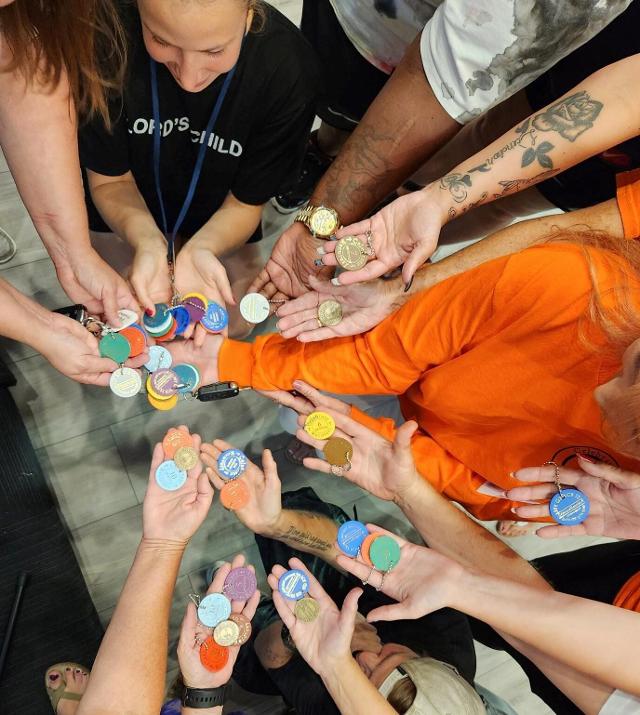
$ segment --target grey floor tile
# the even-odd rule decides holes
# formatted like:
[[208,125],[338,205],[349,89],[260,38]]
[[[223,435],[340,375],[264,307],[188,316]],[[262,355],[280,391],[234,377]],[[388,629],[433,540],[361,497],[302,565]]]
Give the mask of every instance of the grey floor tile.
[[79,528],[72,532],[73,542],[88,588],[98,612],[104,611],[115,606],[130,568],[142,534],[142,507],[138,505],[98,521]]
[[75,529],[134,506],[138,503],[112,435],[107,427],[50,446],[39,451],[39,460],[47,459],[46,475],[57,496],[59,506],[70,529]]
[[20,361],[11,367],[18,381],[12,392],[35,448],[51,445],[109,425],[121,420],[153,409],[142,395],[129,399],[118,398],[107,388],[82,385],[71,380],[57,371],[40,354]]

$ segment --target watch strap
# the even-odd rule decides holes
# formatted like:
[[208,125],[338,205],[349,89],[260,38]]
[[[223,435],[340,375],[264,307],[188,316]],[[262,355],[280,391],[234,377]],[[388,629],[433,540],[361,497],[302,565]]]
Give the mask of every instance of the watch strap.
[[201,688],[192,688],[185,685],[182,694],[182,706],[197,709],[201,709],[210,708],[223,705],[225,696],[226,685],[215,688],[199,689]]
[[299,210],[295,217],[294,222],[301,222],[311,231],[310,221],[310,217],[312,213],[316,207],[310,204],[307,204]]

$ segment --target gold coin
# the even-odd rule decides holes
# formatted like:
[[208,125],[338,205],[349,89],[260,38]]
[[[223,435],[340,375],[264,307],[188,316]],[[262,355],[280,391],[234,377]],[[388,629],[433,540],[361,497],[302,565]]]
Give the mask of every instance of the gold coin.
[[338,215],[336,211],[327,207],[319,206],[312,213],[309,222],[311,230],[313,233],[321,237],[328,237],[332,235],[338,227],[339,223]]
[[351,271],[359,270],[365,266],[367,262],[367,254],[363,245],[359,239],[354,236],[346,236],[338,241],[335,248],[335,254],[337,262],[340,266],[346,270]]
[[194,448],[185,446],[176,451],[174,457],[174,461],[178,468],[187,471],[193,468],[198,464],[199,458],[198,454]]
[[338,437],[331,437],[323,449],[324,455],[329,464],[341,467],[347,465],[353,456],[353,447],[351,443],[345,439]]
[[334,326],[341,322],[343,316],[341,304],[338,301],[331,299],[321,302],[318,308],[318,318],[323,326]]
[[224,620],[215,627],[213,634],[214,639],[217,644],[223,646],[230,646],[236,644],[240,631],[238,624],[230,620]]
[[294,609],[295,616],[302,621],[308,623],[313,621],[318,617],[320,610],[318,603],[316,600],[310,597],[304,597],[296,602]]
[[305,421],[304,429],[310,436],[320,440],[329,439],[335,431],[336,427],[335,422],[331,416],[324,412],[317,411],[309,414]]

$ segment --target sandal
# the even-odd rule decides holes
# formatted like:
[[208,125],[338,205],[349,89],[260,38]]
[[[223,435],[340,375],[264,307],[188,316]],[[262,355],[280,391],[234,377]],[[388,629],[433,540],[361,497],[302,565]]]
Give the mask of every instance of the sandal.
[[[89,675],[88,669],[81,665],[71,662],[66,662],[62,663],[58,663],[48,668],[45,674],[45,685],[49,699],[55,713],[59,703],[63,698],[68,700],[81,701],[82,695],[78,693],[66,693],[66,683],[65,670],[68,666],[73,669],[79,669]],[[64,684],[56,689],[49,688],[49,675],[54,671],[59,672],[63,683]]]

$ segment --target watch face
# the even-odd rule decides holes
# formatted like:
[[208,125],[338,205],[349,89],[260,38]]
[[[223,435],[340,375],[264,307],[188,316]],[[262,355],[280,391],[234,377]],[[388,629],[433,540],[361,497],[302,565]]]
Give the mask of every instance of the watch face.
[[318,207],[312,214],[310,218],[310,226],[313,233],[322,236],[331,236],[338,227],[339,220],[336,212],[332,209],[324,207]]

